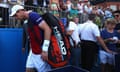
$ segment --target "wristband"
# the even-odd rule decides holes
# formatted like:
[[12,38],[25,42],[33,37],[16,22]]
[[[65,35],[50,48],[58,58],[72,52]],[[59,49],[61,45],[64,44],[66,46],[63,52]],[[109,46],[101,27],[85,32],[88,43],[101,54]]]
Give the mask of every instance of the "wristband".
[[50,41],[48,40],[44,40],[42,48],[42,51],[48,51]]

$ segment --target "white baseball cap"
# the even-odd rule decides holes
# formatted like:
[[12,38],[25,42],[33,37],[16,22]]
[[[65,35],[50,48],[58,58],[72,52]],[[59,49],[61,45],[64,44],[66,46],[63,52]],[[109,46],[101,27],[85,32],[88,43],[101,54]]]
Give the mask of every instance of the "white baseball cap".
[[11,12],[10,16],[14,16],[18,10],[24,9],[24,7],[20,5],[14,5],[11,10]]

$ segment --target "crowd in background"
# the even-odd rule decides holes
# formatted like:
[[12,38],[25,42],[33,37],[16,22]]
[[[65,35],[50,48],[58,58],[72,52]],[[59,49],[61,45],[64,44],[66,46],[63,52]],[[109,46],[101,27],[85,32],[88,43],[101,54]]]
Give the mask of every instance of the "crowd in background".
[[[82,57],[84,60],[88,59],[89,61],[89,55],[83,55],[79,54],[83,51],[86,52],[86,50],[82,50],[77,46],[81,41],[84,45],[83,49],[84,48],[93,47],[91,46],[85,47],[85,45],[87,46],[88,45],[96,45],[97,43],[97,48],[100,49],[100,62],[102,66],[101,70],[102,72],[106,72],[106,71],[103,70],[107,69],[106,67],[106,66],[110,67],[108,69],[112,69],[114,64],[114,62],[112,59],[114,58],[112,53],[114,52],[115,53],[116,55],[116,44],[120,43],[119,38],[120,40],[119,32],[120,34],[120,12],[119,10],[115,11],[114,11],[109,7],[103,8],[98,6],[94,6],[89,3],[91,2],[84,2],[77,0],[29,0],[25,0],[17,3],[21,5],[22,5],[28,10],[33,10],[41,14],[48,11],[57,17],[61,19],[66,29],[68,35],[72,38],[74,42],[73,49],[72,48],[73,56],[71,57],[74,57],[72,61],[73,61],[72,63],[73,65],[81,67],[81,60],[81,56],[87,56],[87,58],[83,57]],[[7,5],[6,4],[5,8],[3,4],[0,4],[1,7],[0,8],[6,11],[6,12],[3,17],[2,13],[1,11],[2,23],[3,25],[7,25],[9,22],[9,15],[10,11],[9,10],[9,6]],[[98,47],[99,43],[96,41],[98,41],[101,43],[100,39],[96,37],[102,37],[108,49],[109,49],[113,52],[107,51],[105,49],[101,49],[101,45],[99,46]],[[94,60],[92,59],[91,62],[92,64],[88,65],[84,64],[88,61],[84,61],[83,68],[88,69],[86,70],[91,70],[91,68]],[[80,32],[77,32],[78,27],[82,28],[81,29]],[[90,18],[91,14],[95,15],[93,16],[94,20]],[[20,25],[18,27],[22,26],[22,23],[24,22],[20,22]],[[79,34],[83,34],[84,38],[83,36],[79,37]],[[5,3],[6,0],[5,0],[0,3]],[[86,34],[81,33],[83,32],[86,32],[88,34]],[[99,53],[99,51],[97,52],[96,51],[92,54],[96,53]],[[89,31],[86,31],[84,28],[88,29]],[[13,5],[13,3],[8,4],[11,5]],[[88,25],[89,26],[86,25],[90,23],[90,26]],[[84,24],[87,24],[83,26],[80,26]],[[117,42],[113,42],[115,39]],[[94,56],[91,58],[94,58],[95,55],[91,55]],[[112,70],[108,71],[108,72],[112,72]],[[110,40],[111,38],[114,39],[114,40]],[[92,20],[92,22],[90,21],[88,20]],[[86,41],[87,43],[87,45],[86,45]],[[87,53],[89,53],[88,50]],[[95,24],[97,25],[92,25]],[[96,55],[99,56],[98,54]],[[90,40],[90,44],[89,42]],[[82,54],[84,54],[83,52]],[[95,57],[97,58],[99,57]],[[108,61],[107,59],[108,57]],[[96,46],[95,47],[96,49]],[[77,49],[74,49],[75,48]]]
[[12,1],[8,0],[9,1],[5,0],[1,0],[1,5],[0,3],[1,12],[0,10],[1,14],[1,20],[3,20],[3,23],[0,24],[6,25],[14,23],[12,21],[11,23],[11,18],[9,16],[11,6],[14,6],[12,5],[17,4],[24,5],[27,10],[32,10],[36,11],[40,13],[43,13],[47,11],[51,12],[53,14],[58,17],[62,18],[66,18],[68,20],[72,19],[74,17],[78,17],[79,19],[79,23],[82,23],[86,21],[88,16],[88,14],[92,13],[96,14],[96,21],[99,27],[101,27],[104,21],[104,19],[111,17],[113,17],[112,12],[113,12],[112,9],[108,8],[110,7],[102,8],[102,6],[95,6],[90,4],[90,2],[85,2],[77,0],[18,0],[14,1],[10,0]]

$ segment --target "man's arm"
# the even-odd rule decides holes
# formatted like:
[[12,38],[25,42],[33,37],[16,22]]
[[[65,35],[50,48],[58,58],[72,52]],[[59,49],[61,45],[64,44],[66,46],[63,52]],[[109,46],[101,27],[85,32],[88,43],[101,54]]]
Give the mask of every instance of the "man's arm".
[[40,25],[39,23],[39,27],[44,31],[44,40],[50,40],[51,32],[51,30],[47,23],[44,21],[42,21]]
[[104,49],[105,50],[110,53],[113,54],[114,52],[110,50],[109,50],[104,41],[101,37],[96,37],[98,41]]
[[48,59],[48,50],[50,42],[51,32],[51,30],[47,23],[44,21],[42,21],[39,25],[39,26],[44,32],[44,40],[42,48],[42,53],[41,53],[43,60],[47,61]]

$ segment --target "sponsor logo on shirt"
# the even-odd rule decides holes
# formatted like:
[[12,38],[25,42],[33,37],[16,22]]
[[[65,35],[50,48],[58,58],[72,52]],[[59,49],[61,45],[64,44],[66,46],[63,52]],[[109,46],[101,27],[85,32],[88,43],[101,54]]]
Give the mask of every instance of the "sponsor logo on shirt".
[[36,22],[38,22],[42,20],[42,17],[41,17],[37,19]]

